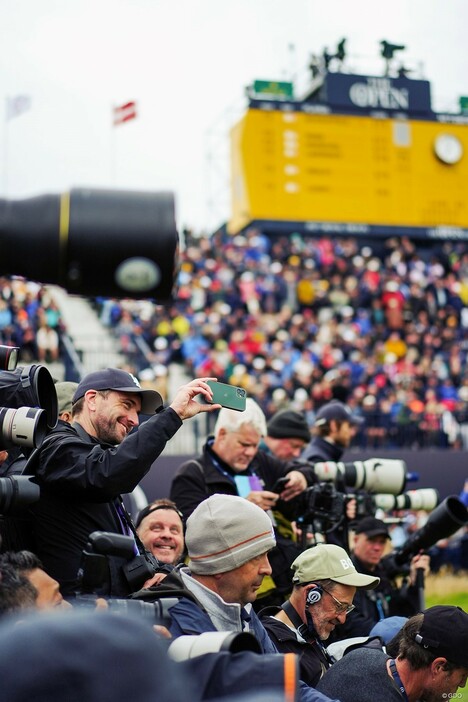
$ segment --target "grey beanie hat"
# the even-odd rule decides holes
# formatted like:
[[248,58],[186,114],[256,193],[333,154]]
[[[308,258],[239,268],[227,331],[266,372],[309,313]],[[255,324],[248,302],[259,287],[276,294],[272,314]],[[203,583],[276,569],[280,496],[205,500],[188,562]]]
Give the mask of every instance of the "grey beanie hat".
[[189,569],[196,574],[215,574],[227,572],[236,569],[252,559],[267,552],[276,545],[272,522],[266,512],[256,505],[241,497],[229,495],[215,494],[200,503],[187,520],[185,540],[189,557]]
[[301,439],[307,442],[310,441],[311,436],[308,424],[306,418],[302,413],[292,410],[282,410],[272,416],[267,425],[267,430],[268,436],[275,438],[296,438]]

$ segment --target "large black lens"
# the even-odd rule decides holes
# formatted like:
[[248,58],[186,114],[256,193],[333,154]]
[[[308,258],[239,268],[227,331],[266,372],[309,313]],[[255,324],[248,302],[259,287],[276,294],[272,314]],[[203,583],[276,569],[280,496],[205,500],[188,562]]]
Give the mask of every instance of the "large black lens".
[[62,195],[48,195],[17,201],[0,200],[0,273],[20,275],[46,283],[57,283],[72,293],[89,296],[104,295],[116,297],[152,298],[162,302],[171,298],[177,264],[178,242],[173,194],[166,192],[159,193],[82,189],[74,189]]
[[20,508],[35,502],[39,499],[40,489],[38,485],[32,482],[32,477],[28,476],[9,476],[0,479],[0,514],[7,515]]

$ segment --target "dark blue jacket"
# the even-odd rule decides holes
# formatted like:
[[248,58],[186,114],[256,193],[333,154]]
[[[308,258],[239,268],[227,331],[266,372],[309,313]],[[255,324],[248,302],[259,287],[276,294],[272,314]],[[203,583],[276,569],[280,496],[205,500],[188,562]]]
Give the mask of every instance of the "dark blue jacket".
[[[172,621],[169,630],[174,638],[183,635],[194,635],[216,630],[208,614],[192,601],[182,598],[177,604],[170,608],[169,613]],[[284,658],[277,650],[267,633],[256,613],[252,610],[249,624],[250,630],[257,638],[264,654],[275,654]],[[308,686],[303,682],[299,680],[298,702],[330,702],[330,699],[315,689]],[[262,655],[256,670],[256,683],[261,684],[261,679],[258,674],[268,672]],[[275,661],[273,658],[271,672],[275,671],[281,675],[285,672],[284,665],[274,665]],[[251,669],[245,668],[244,674],[252,673]],[[271,676],[268,680],[268,685],[272,683]]]

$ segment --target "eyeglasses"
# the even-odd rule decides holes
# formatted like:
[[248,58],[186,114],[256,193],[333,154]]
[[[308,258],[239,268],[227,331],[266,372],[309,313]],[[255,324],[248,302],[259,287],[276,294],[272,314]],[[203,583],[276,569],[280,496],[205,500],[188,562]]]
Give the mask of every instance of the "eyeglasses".
[[355,605],[351,604],[344,603],[340,601],[335,597],[329,591],[324,588],[322,588],[324,592],[326,592],[333,600],[335,604],[335,609],[337,615],[344,613],[347,615],[355,609]]

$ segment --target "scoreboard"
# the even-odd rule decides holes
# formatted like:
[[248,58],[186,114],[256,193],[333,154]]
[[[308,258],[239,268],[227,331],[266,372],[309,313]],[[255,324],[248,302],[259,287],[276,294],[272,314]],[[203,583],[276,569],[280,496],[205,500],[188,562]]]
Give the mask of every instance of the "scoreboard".
[[310,231],[339,231],[385,234],[419,233],[426,237],[448,234],[453,238],[468,239],[468,119],[457,120],[417,119],[385,113],[380,115],[324,113],[289,109],[257,109],[251,107],[231,131],[231,184],[232,214],[228,227],[231,233],[239,232],[250,223],[261,222],[289,223]]

